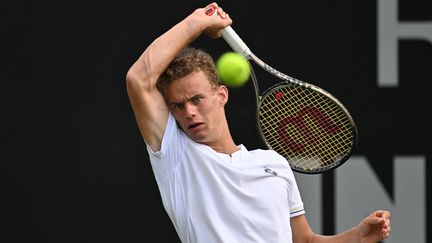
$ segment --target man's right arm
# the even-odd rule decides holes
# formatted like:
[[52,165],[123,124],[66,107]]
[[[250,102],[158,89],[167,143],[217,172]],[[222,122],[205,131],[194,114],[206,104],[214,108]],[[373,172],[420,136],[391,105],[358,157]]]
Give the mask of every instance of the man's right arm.
[[217,4],[213,3],[206,7],[195,10],[194,12],[154,41],[144,52],[132,66],[129,70],[126,77],[127,89],[128,94],[138,125],[140,131],[146,143],[151,147],[153,151],[159,151],[161,146],[162,138],[166,128],[169,110],[162,95],[158,90],[156,86],[157,80],[175,57],[177,53],[187,46],[203,32],[206,32],[210,37],[214,38],[219,37],[221,29],[231,24],[231,20],[219,7],[218,11],[222,17],[214,16],[208,16],[204,13],[208,8],[217,7]]

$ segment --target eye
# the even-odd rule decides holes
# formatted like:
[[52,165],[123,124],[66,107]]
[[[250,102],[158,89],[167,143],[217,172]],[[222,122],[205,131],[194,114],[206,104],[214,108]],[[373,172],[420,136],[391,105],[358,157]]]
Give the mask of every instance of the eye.
[[203,98],[202,96],[194,96],[192,99],[193,104],[198,105]]
[[184,108],[184,104],[182,103],[175,103],[171,105],[171,110],[180,110]]

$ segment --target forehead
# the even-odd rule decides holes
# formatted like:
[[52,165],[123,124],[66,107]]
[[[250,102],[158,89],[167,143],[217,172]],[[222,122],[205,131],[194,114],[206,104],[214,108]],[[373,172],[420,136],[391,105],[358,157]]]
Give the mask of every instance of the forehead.
[[198,94],[202,94],[211,93],[213,90],[212,86],[206,75],[201,71],[197,71],[199,72],[194,72],[182,78],[173,81],[167,86],[165,91],[165,95],[168,101],[176,101],[190,98]]

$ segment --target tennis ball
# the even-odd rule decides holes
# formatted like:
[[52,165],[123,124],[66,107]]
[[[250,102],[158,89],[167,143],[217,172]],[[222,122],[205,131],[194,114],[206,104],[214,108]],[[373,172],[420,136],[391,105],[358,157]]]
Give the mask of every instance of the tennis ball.
[[240,54],[235,52],[226,52],[217,59],[216,66],[217,72],[222,82],[227,86],[235,88],[243,86],[249,79],[250,75],[250,69],[248,61]]

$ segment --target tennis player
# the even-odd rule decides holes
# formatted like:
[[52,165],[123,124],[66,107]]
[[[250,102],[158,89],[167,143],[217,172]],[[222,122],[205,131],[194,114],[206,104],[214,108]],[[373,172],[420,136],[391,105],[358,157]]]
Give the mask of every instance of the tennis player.
[[[225,114],[224,107],[228,100],[228,88],[219,83],[212,58],[203,51],[186,47],[204,32],[212,38],[219,38],[221,29],[231,24],[232,20],[215,2],[206,7],[198,9],[151,43],[127,73],[127,89],[138,126],[147,146],[149,156],[164,206],[182,242],[199,242],[206,243],[221,242],[234,243],[261,242],[265,243],[286,242],[376,242],[388,238],[390,231],[390,212],[383,210],[373,212],[356,226],[342,233],[331,236],[316,235],[310,228],[306,218],[302,200],[292,171],[285,158],[271,150],[256,150],[250,151],[242,145],[235,145],[230,132]],[[207,16],[204,11],[216,6],[219,15]]]

